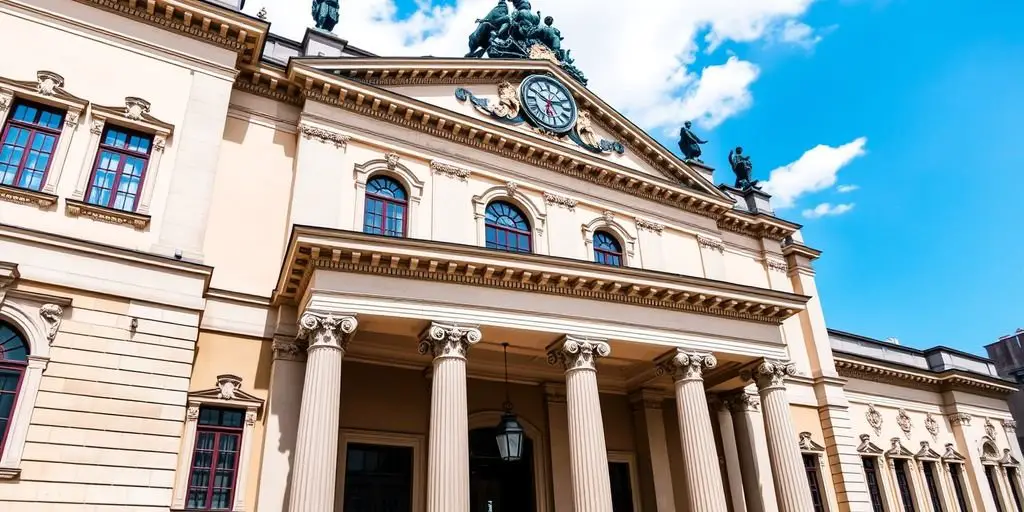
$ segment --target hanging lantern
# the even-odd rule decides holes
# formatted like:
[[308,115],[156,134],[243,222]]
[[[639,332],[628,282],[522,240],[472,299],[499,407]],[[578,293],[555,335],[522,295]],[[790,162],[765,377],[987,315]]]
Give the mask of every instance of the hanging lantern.
[[509,399],[507,357],[508,343],[503,343],[505,375],[505,388],[506,398],[504,406],[505,411],[496,429],[496,439],[501,459],[507,462],[520,461],[522,454],[524,432],[513,411],[513,405]]

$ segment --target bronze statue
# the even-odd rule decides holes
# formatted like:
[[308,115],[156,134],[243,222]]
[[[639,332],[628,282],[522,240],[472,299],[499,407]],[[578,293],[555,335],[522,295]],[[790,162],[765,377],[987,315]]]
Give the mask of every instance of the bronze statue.
[[759,189],[758,180],[752,180],[752,163],[750,157],[743,155],[743,147],[737,147],[734,151],[730,151],[728,160],[736,177],[735,188],[744,189],[752,188]]
[[686,121],[680,131],[679,147],[683,155],[686,160],[694,160],[698,162],[703,162],[700,158],[702,151],[700,147],[701,144],[706,144],[708,141],[700,139],[691,129],[692,124],[690,121]]
[[475,20],[479,27],[469,36],[469,45],[470,51],[465,57],[470,57],[479,58],[487,51],[491,44],[492,38],[503,32],[507,32],[509,23],[509,11],[506,0],[498,0],[498,3],[484,18]]
[[340,19],[340,9],[339,0],[313,0],[312,7],[312,15],[316,23],[315,28],[331,32]]

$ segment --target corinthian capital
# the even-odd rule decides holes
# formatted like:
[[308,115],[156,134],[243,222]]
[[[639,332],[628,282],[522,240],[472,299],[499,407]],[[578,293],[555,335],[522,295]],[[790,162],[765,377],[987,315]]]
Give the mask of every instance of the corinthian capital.
[[758,412],[760,409],[760,398],[757,394],[749,393],[745,390],[741,390],[737,392],[724,397],[724,402],[730,411],[739,413],[750,412]]
[[272,344],[273,354],[274,360],[298,361],[300,362],[305,360],[306,342],[300,340],[280,338],[275,338]]
[[786,378],[797,375],[794,363],[786,361],[777,361],[765,360],[760,363],[752,370],[746,370],[741,373],[741,377],[747,380],[751,380],[755,382],[759,390],[763,390],[784,387]]
[[358,325],[355,315],[346,315],[336,316],[332,314],[326,314],[307,312],[300,317],[298,338],[308,342],[308,352],[318,349],[329,348],[339,349],[345,351]]
[[657,375],[671,375],[675,381],[702,380],[704,371],[712,369],[717,366],[717,360],[711,353],[689,352],[680,349],[673,355],[660,361],[657,366]]
[[477,326],[457,324],[446,324],[434,322],[420,336],[419,350],[420,354],[430,354],[435,358],[449,357],[458,358],[465,358],[470,346],[479,342],[482,338],[482,334]]
[[610,355],[610,345],[603,340],[572,336],[567,336],[550,348],[548,352],[548,363],[552,365],[562,365],[567,372],[575,370],[596,370],[596,360],[600,357],[606,357]]

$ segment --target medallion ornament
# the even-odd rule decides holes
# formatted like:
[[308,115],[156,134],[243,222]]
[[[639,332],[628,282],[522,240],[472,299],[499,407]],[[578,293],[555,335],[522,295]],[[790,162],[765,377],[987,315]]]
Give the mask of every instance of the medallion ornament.
[[321,349],[335,349],[346,350],[352,336],[358,325],[358,321],[354,315],[338,316],[331,314],[324,314],[308,312],[302,315],[299,322],[298,338],[308,341],[308,352]]
[[717,358],[713,355],[709,353],[691,352],[686,352],[682,350],[678,350],[676,354],[658,364],[656,372],[657,376],[667,375],[671,375],[675,381],[680,381],[703,380],[703,375],[706,370],[714,369],[717,365]]
[[141,98],[133,97],[127,97],[125,100],[125,105],[124,116],[128,119],[136,121],[142,120],[151,111],[151,104],[147,101]]
[[745,380],[750,380],[755,382],[759,390],[763,390],[777,388],[784,388],[786,378],[797,375],[795,364],[787,361],[778,361],[764,360],[751,370],[745,370],[741,372],[741,378]]
[[951,425],[956,426],[970,426],[972,418],[971,414],[959,412],[948,415],[948,419]]
[[561,365],[568,372],[578,370],[596,370],[596,359],[610,355],[611,349],[609,344],[603,340],[572,336],[566,336],[564,340],[548,351],[548,364],[553,365]]
[[233,400],[235,397],[235,392],[240,389],[242,380],[240,377],[234,375],[226,374],[217,377],[218,398],[225,400]]
[[904,433],[908,440],[912,436],[910,436],[912,428],[912,421],[909,415],[904,409],[900,408],[898,411],[897,420],[897,424]]
[[421,355],[431,354],[435,359],[442,358],[466,358],[469,347],[481,341],[482,334],[478,327],[473,325],[445,324],[435,322],[421,334],[418,350]]
[[931,413],[928,413],[925,420],[925,428],[933,438],[937,438],[939,431],[939,425]]
[[882,416],[873,404],[869,404],[867,412],[864,414],[869,425],[874,430],[876,435],[881,435],[881,431],[883,423],[883,419]]
[[58,90],[64,86],[64,78],[59,74],[49,71],[37,71],[37,84],[36,89],[39,94],[45,96],[52,96],[56,94]]

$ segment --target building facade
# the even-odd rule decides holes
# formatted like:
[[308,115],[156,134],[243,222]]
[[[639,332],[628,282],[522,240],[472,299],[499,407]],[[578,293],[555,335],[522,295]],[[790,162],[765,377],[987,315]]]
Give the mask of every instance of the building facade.
[[[0,0],[0,36],[8,49],[31,44],[32,52],[7,52],[0,74],[0,503],[5,511],[261,511],[555,512],[1021,510],[1020,450],[1005,398],[1013,389],[984,360],[942,349],[921,353],[827,330],[811,264],[820,254],[802,240],[798,225],[773,215],[768,196],[753,188],[714,187],[711,169],[696,161],[682,161],[585,87],[549,49],[531,59],[381,58],[312,28],[301,43],[271,36],[268,22],[240,14],[238,5],[190,0]],[[519,461],[503,461],[495,439],[509,411],[524,432]]]
[[[1019,390],[1024,383],[1024,329],[1017,329],[1015,333],[1002,337],[994,343],[985,347],[988,355],[996,365],[996,370],[1000,376],[1015,383]],[[1008,401],[1011,413],[1015,421],[1024,421],[1024,391],[1018,391],[1010,396]],[[1018,443],[1022,434],[1018,433]]]

